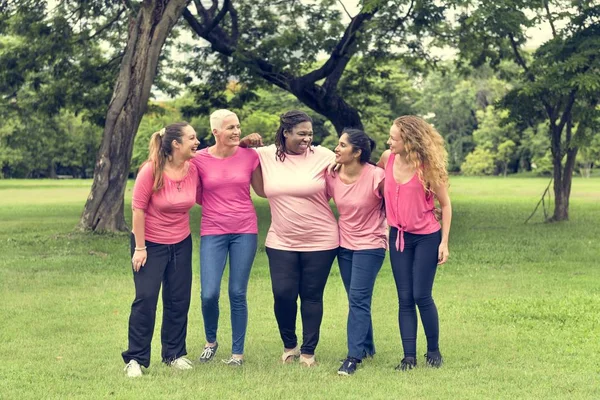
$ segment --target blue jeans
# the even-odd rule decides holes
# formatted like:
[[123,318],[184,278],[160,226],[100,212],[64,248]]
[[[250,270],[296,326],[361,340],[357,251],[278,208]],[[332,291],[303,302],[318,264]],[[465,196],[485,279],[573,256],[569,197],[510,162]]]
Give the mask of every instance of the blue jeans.
[[340,246],[338,254],[338,261],[340,272],[349,300],[349,311],[347,325],[348,356],[361,360],[366,356],[371,356],[375,354],[371,314],[371,303],[375,280],[384,260],[386,250],[382,248],[361,250],[349,250]]
[[201,295],[205,332],[207,342],[212,343],[217,340],[217,334],[219,314],[219,305],[220,287],[228,255],[230,267],[229,276],[229,294],[231,313],[232,337],[232,354],[243,354],[245,337],[247,327],[248,313],[246,294],[251,269],[257,249],[257,234],[225,234],[221,235],[206,235],[201,237],[200,253]]

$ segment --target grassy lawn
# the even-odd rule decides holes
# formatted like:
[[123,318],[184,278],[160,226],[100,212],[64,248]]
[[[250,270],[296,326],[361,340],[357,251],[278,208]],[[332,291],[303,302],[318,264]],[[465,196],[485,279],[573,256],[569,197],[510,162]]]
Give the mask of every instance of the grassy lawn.
[[[127,235],[94,235],[73,232],[92,182],[88,181],[0,181],[0,399],[59,398],[193,398],[330,399],[401,398],[419,399],[558,398],[600,398],[599,372],[600,299],[598,257],[600,253],[600,179],[574,179],[569,223],[543,224],[539,215],[527,225],[523,224],[547,184],[547,179],[519,178],[460,178],[451,181],[454,216],[450,246],[451,260],[438,271],[434,293],[440,316],[440,347],[447,363],[440,370],[425,369],[422,355],[426,351],[423,332],[419,330],[419,368],[406,374],[393,371],[402,356],[397,320],[397,298],[390,267],[387,259],[376,282],[373,312],[377,356],[366,362],[353,377],[337,377],[338,360],[345,356],[347,299],[335,263],[325,293],[325,313],[317,355],[320,365],[313,369],[277,364],[282,348],[273,313],[269,274],[264,246],[260,246],[249,284],[249,323],[246,347],[246,364],[238,370],[216,362],[184,372],[174,371],[160,363],[160,309],[154,338],[152,364],[142,379],[130,380],[124,376],[120,354],[127,344],[127,322],[134,291],[129,260]],[[187,344],[190,359],[197,360],[205,343],[200,308],[198,238],[200,211],[197,207],[191,215],[195,250],[193,293]],[[221,302],[218,361],[229,354],[231,345],[228,298],[224,295]],[[262,200],[256,200],[262,244],[269,221],[268,204]],[[227,294],[225,278],[221,294]],[[126,194],[128,209],[131,192]]]

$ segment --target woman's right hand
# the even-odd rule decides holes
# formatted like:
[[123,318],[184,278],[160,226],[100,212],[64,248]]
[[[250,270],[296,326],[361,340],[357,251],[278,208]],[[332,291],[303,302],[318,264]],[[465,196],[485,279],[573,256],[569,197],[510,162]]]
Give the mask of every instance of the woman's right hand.
[[147,260],[147,253],[146,249],[142,250],[138,250],[134,251],[134,254],[132,258],[132,266],[134,271],[137,272],[144,266]]
[[328,167],[327,168],[327,173],[332,176],[335,176],[336,172],[341,168],[341,164],[335,162],[335,161],[331,163],[330,163]]

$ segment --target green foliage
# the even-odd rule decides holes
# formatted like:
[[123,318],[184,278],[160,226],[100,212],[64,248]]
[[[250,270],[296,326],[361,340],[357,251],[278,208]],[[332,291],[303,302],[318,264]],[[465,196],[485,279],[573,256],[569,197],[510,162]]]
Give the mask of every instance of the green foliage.
[[481,148],[476,148],[475,150],[466,156],[465,160],[461,166],[461,172],[465,175],[469,176],[478,175],[491,175],[494,171],[494,167],[495,159],[493,154],[488,150]]

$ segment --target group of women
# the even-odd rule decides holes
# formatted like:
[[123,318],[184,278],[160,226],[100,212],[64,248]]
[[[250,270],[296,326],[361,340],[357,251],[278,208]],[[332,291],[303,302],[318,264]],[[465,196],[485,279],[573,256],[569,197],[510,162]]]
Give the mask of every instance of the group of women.
[[[437,310],[431,294],[437,265],[447,262],[448,240],[452,213],[447,188],[446,155],[442,138],[434,128],[418,117],[404,116],[396,119],[391,127],[386,150],[376,165],[369,162],[375,143],[360,129],[345,129],[334,152],[320,146],[312,146],[313,133],[311,117],[301,111],[290,111],[282,115],[274,144],[263,147],[260,135],[252,134],[242,139],[239,118],[229,110],[218,110],[211,115],[210,122],[216,145],[197,151],[199,143],[192,127],[186,123],[172,124],[151,136],[149,160],[141,167],[133,191],[133,226],[131,238],[132,265],[136,292],[129,321],[129,345],[123,356],[127,377],[142,376],[141,366],[148,367],[159,291],[163,286],[162,360],[176,369],[191,369],[193,364],[186,357],[187,316],[191,297],[192,251],[188,212],[196,202],[202,205],[200,250],[201,296],[206,341],[199,362],[212,361],[217,351],[220,286],[227,259],[229,263],[229,292],[232,333],[232,353],[224,362],[235,367],[243,365],[244,345],[248,316],[246,296],[249,277],[257,247],[257,218],[250,194],[250,185],[258,195],[269,199],[271,223],[265,243],[274,299],[274,311],[283,345],[282,362],[314,366],[323,312],[323,293],[335,256],[348,295],[347,356],[338,371],[339,375],[352,375],[364,358],[375,354],[371,316],[371,302],[375,280],[388,248],[399,299],[399,323],[404,355],[397,369],[408,370],[416,366],[417,305],[427,340],[426,365],[440,367],[443,361],[438,346],[439,327]],[[302,341],[300,346],[296,333],[298,296],[302,323]],[[441,226],[435,213],[435,197],[442,209]],[[329,205],[332,197],[340,216],[337,222]]]

